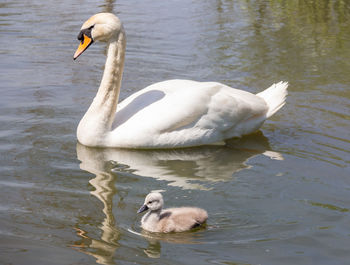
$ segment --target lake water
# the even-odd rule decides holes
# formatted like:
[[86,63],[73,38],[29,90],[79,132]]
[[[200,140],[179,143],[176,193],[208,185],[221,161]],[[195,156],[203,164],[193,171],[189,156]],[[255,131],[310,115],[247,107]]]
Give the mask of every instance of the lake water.
[[[305,1],[272,0],[170,1],[64,1],[17,1],[2,0],[0,6],[0,264],[277,264],[349,264],[350,256],[350,113],[350,4],[343,0]],[[103,71],[105,44],[94,44],[75,62],[71,59],[78,44],[76,37],[83,22],[93,14],[102,11],[114,12],[122,19],[127,33],[126,63],[121,99],[149,84],[167,79],[178,78],[221,82],[234,87],[256,93],[281,80],[290,82],[287,105],[268,121],[257,134],[230,142],[224,147],[212,146],[179,150],[155,151],[136,151],[87,148],[76,143],[76,126],[95,95]],[[167,235],[152,235],[142,232],[139,226],[141,216],[136,214],[149,190],[164,190],[165,203],[169,206],[193,205],[204,208],[209,212],[208,227],[186,233]]]

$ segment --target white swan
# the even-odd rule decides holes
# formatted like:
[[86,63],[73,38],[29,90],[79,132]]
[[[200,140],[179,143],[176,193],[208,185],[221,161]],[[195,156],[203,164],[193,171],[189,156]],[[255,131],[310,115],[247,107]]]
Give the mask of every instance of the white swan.
[[86,113],[80,122],[77,131],[77,138],[80,143],[87,146],[130,148],[168,148],[196,146],[221,142],[227,139],[251,133],[259,129],[263,122],[277,111],[284,105],[288,86],[288,82],[280,82],[256,95],[215,82],[199,82],[187,80],[169,80],[153,84],[133,94],[117,105],[121,84],[123,70],[126,41],[125,34],[121,21],[114,15],[110,13],[100,13],[91,17],[84,23],[78,36],[81,42],[74,56],[74,60],[80,55],[95,41],[102,41],[107,42],[107,58],[101,83],[96,96]]

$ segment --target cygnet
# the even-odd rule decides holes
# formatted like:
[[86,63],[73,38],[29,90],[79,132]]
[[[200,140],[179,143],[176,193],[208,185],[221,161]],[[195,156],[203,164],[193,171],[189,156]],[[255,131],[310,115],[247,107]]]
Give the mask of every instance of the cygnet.
[[194,207],[186,207],[162,209],[164,204],[163,197],[160,193],[156,192],[152,192],[146,196],[143,206],[138,210],[138,213],[142,213],[143,211],[151,210],[143,216],[141,222],[141,227],[146,230],[152,232],[168,233],[171,232],[181,232],[186,231],[201,225],[205,223],[208,217],[208,215],[206,211],[202,209]]

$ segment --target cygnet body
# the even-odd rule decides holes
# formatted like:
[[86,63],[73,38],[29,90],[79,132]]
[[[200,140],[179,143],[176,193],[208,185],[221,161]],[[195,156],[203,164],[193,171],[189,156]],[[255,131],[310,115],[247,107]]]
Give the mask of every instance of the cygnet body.
[[162,209],[164,204],[162,195],[156,192],[152,192],[146,196],[143,206],[138,210],[138,214],[139,213],[149,210],[142,218],[141,223],[141,227],[146,230],[152,232],[166,233],[173,232],[184,232],[201,225],[205,223],[208,217],[207,211],[196,207],[185,207]]

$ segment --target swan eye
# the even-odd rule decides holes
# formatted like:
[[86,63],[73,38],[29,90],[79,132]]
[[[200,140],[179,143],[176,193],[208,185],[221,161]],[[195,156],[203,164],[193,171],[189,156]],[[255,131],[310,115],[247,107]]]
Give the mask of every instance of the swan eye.
[[152,204],[153,202],[154,201],[149,201],[149,204]]
[[84,38],[83,34],[84,35],[85,35],[89,37],[90,38],[92,38],[91,34],[91,30],[93,29],[95,25],[93,25],[88,28],[84,29],[80,31],[77,38],[78,40],[83,42]]

